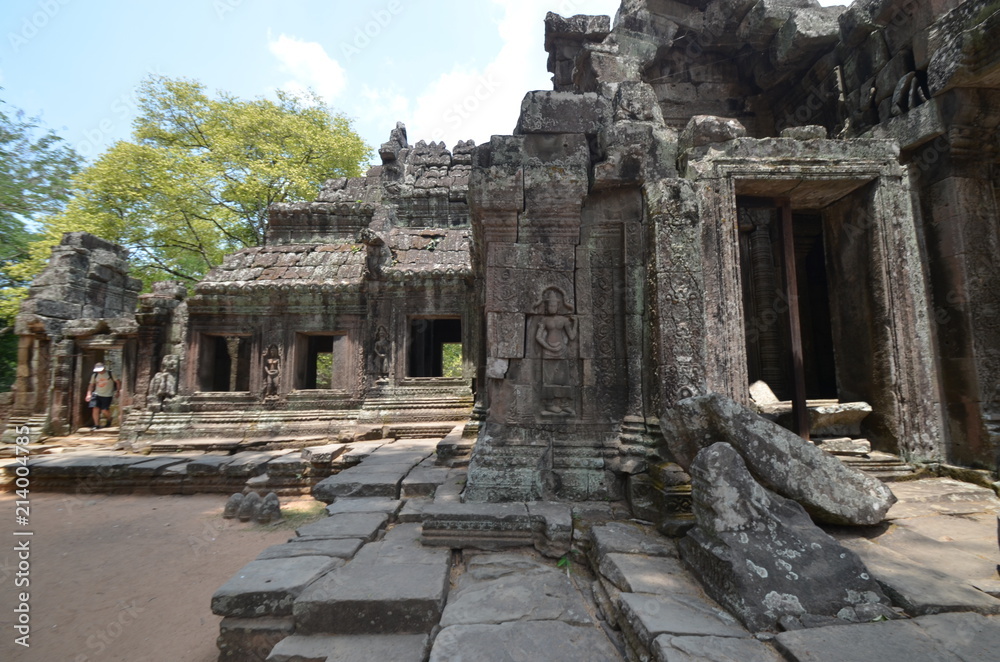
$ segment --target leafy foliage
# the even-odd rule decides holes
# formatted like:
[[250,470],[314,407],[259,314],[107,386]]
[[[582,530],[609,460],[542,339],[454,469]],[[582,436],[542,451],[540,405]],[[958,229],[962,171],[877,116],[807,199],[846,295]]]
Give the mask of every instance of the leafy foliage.
[[34,237],[25,224],[42,215],[54,213],[62,209],[69,196],[70,178],[80,170],[81,159],[65,141],[50,130],[42,132],[36,118],[26,118],[24,112],[10,108],[0,100],[0,289],[0,327],[11,323],[17,306],[6,305],[8,289],[24,287],[28,281],[7,272],[7,267],[27,258],[29,244]]
[[7,270],[28,257],[30,243],[34,237],[25,224],[42,215],[56,212],[62,208],[69,196],[68,188],[71,177],[80,170],[81,159],[65,141],[50,130],[42,131],[36,118],[27,118],[23,112],[9,107],[0,100],[0,330],[0,390],[7,390],[14,381],[18,341],[10,329],[29,280]]
[[46,219],[44,240],[32,245],[30,258],[15,273],[21,276],[38,273],[48,256],[48,249],[67,231],[87,231],[130,248],[133,274],[148,283],[165,278],[196,282],[228,252],[264,243],[268,221],[267,209],[272,203],[311,200],[327,178],[358,176],[371,152],[344,116],[331,113],[316,96],[303,98],[279,92],[276,101],[263,98],[244,100],[222,93],[216,99],[209,96],[200,82],[152,76],[139,89],[139,115],[134,122],[132,140],[118,142],[73,180],[74,195],[64,211]]
[[442,345],[442,376],[448,378],[462,378],[462,345],[459,343],[447,343]]

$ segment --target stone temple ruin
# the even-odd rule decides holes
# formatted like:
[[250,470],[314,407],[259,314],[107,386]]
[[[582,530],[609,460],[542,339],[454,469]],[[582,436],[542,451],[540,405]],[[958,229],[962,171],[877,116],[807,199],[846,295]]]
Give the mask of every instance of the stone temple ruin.
[[[173,450],[188,441],[228,448],[444,437],[437,464],[469,464],[461,500],[473,515],[441,511],[422,520],[425,543],[458,546],[469,530],[496,531],[490,503],[629,501],[633,514],[675,534],[691,527],[691,479],[743,481],[743,472],[816,518],[829,483],[810,496],[806,471],[792,485],[755,467],[740,421],[766,403],[748,387],[765,381],[801,434],[838,403],[866,403],[847,434],[912,462],[950,463],[993,469],[1000,454],[1000,269],[1000,217],[996,189],[1000,95],[1000,19],[986,0],[857,0],[851,7],[820,7],[812,0],[624,0],[616,18],[548,14],[545,41],[554,90],[527,93],[514,131],[481,145],[411,144],[401,123],[379,151],[381,162],[361,178],[328,181],[313,203],[273,205],[266,245],[231,254],[188,294],[176,283],[157,283],[133,305],[140,286],[126,276],[121,249],[83,235],[67,235],[17,317],[22,359],[8,422],[59,435],[82,426],[88,368],[99,359],[112,365],[125,381],[120,438],[130,450]],[[733,535],[702,523],[684,552],[711,577],[726,574],[696,543]],[[875,524],[893,500],[869,482],[855,486],[876,507],[873,517],[825,515],[833,523]],[[330,498],[370,495],[355,483],[319,481],[304,486]],[[877,616],[889,601],[877,589],[869,601],[837,608]],[[553,523],[529,508],[515,519],[536,533]],[[750,627],[770,627],[782,616],[779,612],[738,616]],[[800,508],[765,500],[754,482],[745,493],[766,511]],[[707,494],[694,497],[695,516],[718,507]],[[730,442],[744,458],[736,459],[714,442]]]

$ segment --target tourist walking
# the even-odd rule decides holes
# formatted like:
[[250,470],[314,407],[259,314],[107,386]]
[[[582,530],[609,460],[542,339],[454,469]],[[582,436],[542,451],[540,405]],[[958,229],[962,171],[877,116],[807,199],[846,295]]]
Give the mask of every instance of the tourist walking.
[[101,413],[105,415],[106,427],[111,425],[111,414],[110,409],[114,396],[120,392],[120,383],[113,376],[110,370],[102,363],[97,363],[94,367],[88,388],[86,399],[93,415],[93,423],[92,432],[101,428],[100,421]]

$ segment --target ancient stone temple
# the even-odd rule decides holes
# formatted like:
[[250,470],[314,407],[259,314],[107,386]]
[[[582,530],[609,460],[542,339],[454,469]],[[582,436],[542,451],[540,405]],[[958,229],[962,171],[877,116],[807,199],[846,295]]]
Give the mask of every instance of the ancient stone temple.
[[171,368],[179,363],[176,392],[163,403],[149,401],[130,416],[124,435],[138,446],[163,438],[202,437],[264,439],[381,437],[392,427],[394,435],[413,436],[442,435],[468,416],[473,403],[473,362],[480,334],[470,260],[469,214],[466,199],[473,144],[459,144],[452,154],[441,144],[409,144],[402,124],[380,151],[384,166],[373,168],[365,178],[329,181],[314,203],[273,205],[266,246],[238,251],[210,272],[183,304],[165,312],[158,291],[143,299],[140,327],[151,339],[138,391],[146,392],[163,356]]
[[17,415],[46,415],[51,431],[65,430],[72,419],[52,408],[57,400],[76,410],[80,374],[61,372],[50,403],[35,397],[57,373],[26,368],[69,340],[89,351],[100,341],[120,349],[130,392],[122,436],[136,447],[175,437],[273,439],[436,435],[471,417],[468,434],[478,436],[465,493],[467,501],[616,499],[644,482],[660,485],[675,442],[659,425],[679,400],[713,392],[750,406],[749,384],[765,381],[781,400],[852,402],[871,405],[859,431],[877,448],[910,457],[994,467],[1000,446],[1000,368],[997,170],[998,24],[986,0],[859,0],[849,7],[820,7],[812,0],[625,0],[613,22],[607,17],[549,15],[544,26],[553,90],[527,93],[513,135],[497,135],[481,146],[411,143],[399,124],[366,178],[328,181],[315,203],[273,206],[266,245],[232,254],[187,296],[174,284],[157,284],[141,298],[132,326],[110,323],[128,310],[65,314],[104,320],[41,335],[28,319],[48,296],[37,289],[21,317],[24,377],[17,384]]

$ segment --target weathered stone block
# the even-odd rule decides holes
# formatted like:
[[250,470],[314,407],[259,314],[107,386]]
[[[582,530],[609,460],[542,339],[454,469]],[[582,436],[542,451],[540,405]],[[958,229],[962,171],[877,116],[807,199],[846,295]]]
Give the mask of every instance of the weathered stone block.
[[370,512],[368,513],[353,513],[333,515],[299,528],[296,532],[298,536],[314,538],[328,538],[332,539],[357,538],[367,541],[372,540],[380,529],[385,526],[388,521],[388,515],[383,512]]
[[881,482],[845,465],[789,431],[720,395],[711,394],[681,401],[678,405],[665,411],[660,419],[661,428],[673,455],[681,467],[688,467],[701,449],[717,441],[726,441],[738,450],[753,474],[764,486],[800,503],[817,519],[828,523],[869,525],[880,523],[895,500],[890,489]]
[[454,625],[444,629],[438,634],[431,651],[430,662],[448,662],[461,659],[489,660],[495,657],[499,650],[510,659],[537,660],[574,660],[578,662],[606,662],[620,657],[600,629],[577,627],[558,621],[529,621],[491,625]]
[[275,645],[293,633],[295,624],[291,618],[254,618],[244,619],[227,617],[222,620],[217,645],[220,650],[219,660],[237,662],[264,662]]
[[755,630],[773,629],[782,618],[837,617],[850,622],[866,621],[876,617],[893,617],[889,602],[856,554],[843,547],[814,524],[799,504],[769,492],[754,481],[740,455],[729,444],[717,443],[699,453],[690,470],[693,479],[694,513],[698,524],[680,543],[681,556],[692,567],[708,593],[732,612],[748,627]]
[[287,616],[292,614],[292,606],[295,599],[306,587],[342,562],[328,557],[311,556],[307,557],[274,559],[253,561],[248,564],[216,591],[212,598],[212,612],[219,615],[243,618],[252,618],[266,616]]
[[515,134],[559,133],[596,134],[602,126],[610,122],[611,108],[607,100],[593,93],[579,94],[564,92],[538,91],[528,93],[522,102],[521,113]]

